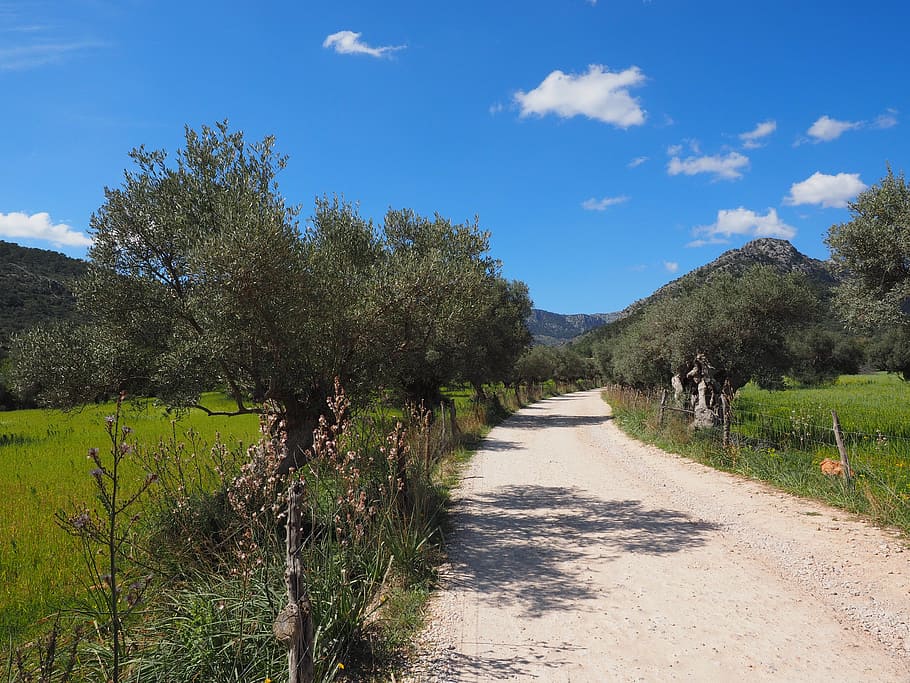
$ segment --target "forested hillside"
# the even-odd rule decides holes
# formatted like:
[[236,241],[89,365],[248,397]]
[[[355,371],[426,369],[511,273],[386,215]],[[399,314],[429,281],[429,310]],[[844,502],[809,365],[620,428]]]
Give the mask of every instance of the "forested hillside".
[[658,386],[667,382],[672,369],[701,351],[729,369],[740,383],[754,378],[767,386],[780,386],[784,376],[811,383],[858,370],[863,358],[861,340],[845,332],[830,304],[837,279],[830,264],[803,255],[786,240],[763,238],[728,252],[657,290],[654,294],[627,307],[616,321],[583,335],[572,344],[578,355],[595,359],[605,379],[640,386]]
[[39,322],[50,320],[72,319],[75,315],[75,301],[70,289],[72,282],[85,272],[86,263],[52,251],[24,247],[0,240],[0,358],[7,356],[10,336]]

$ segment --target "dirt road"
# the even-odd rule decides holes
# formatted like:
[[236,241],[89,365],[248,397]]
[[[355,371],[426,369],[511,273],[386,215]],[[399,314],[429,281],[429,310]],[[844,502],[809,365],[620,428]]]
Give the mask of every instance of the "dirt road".
[[424,639],[426,649],[409,680],[430,681],[538,680],[543,681],[910,681],[910,553],[895,535],[878,530],[839,511],[788,496],[761,485],[724,474],[626,438],[609,419],[609,408],[595,391],[552,398],[525,409],[492,431],[466,472],[458,495],[443,587],[432,603],[433,618]]

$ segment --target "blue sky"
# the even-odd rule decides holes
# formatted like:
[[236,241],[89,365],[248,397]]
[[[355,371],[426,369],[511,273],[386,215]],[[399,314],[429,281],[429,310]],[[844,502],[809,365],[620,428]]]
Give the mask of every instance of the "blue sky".
[[360,204],[361,213],[378,221],[390,206],[462,221],[478,215],[507,277],[527,281],[536,306],[561,313],[617,311],[674,278],[757,236],[785,237],[810,256],[827,257],[823,238],[829,225],[848,220],[846,201],[885,175],[886,163],[908,172],[909,56],[906,34],[910,12],[905,2],[701,2],[677,0],[558,0],[534,2],[210,2],[146,0],[0,1],[0,239],[85,256],[90,215],[103,203],[103,187],[119,185],[132,146],[177,150],[186,123],[195,128],[225,119],[253,140],[272,133],[290,163],[280,177],[281,192],[309,216],[315,196],[338,193]]

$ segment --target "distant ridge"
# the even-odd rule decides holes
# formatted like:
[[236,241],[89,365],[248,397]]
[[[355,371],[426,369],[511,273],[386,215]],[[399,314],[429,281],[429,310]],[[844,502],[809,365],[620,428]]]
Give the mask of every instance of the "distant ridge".
[[528,327],[532,334],[536,345],[555,346],[563,344],[578,336],[615,320],[620,315],[616,313],[582,314],[559,314],[539,309],[532,309],[531,315],[527,319]]
[[761,238],[750,242],[740,248],[727,251],[708,264],[699,267],[661,287],[649,296],[633,303],[618,314],[616,318],[623,318],[633,314],[650,303],[669,297],[702,284],[718,273],[726,272],[738,277],[755,265],[770,266],[782,275],[798,272],[804,274],[813,282],[825,288],[829,288],[836,284],[837,280],[830,262],[811,258],[801,253],[787,240],[772,238]]

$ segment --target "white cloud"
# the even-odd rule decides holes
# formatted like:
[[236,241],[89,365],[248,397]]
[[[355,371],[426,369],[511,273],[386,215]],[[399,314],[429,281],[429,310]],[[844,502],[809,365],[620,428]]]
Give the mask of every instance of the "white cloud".
[[586,73],[578,75],[564,73],[558,70],[549,74],[539,86],[527,93],[520,91],[513,96],[521,108],[521,116],[554,114],[563,118],[569,118],[580,115],[622,128],[643,124],[646,116],[637,99],[630,95],[629,89],[643,84],[646,79],[639,67],[633,66],[623,71],[614,73],[599,65],[591,65]]
[[811,125],[807,132],[814,142],[826,142],[834,140],[841,136],[845,132],[853,129],[857,129],[863,126],[863,122],[840,121],[823,115]]
[[785,204],[794,205],[813,204],[828,208],[842,208],[846,206],[848,201],[868,187],[860,180],[859,174],[839,173],[835,175],[828,175],[817,172],[805,180],[791,185],[790,193],[784,200]]
[[605,197],[600,199],[590,198],[584,201],[581,205],[585,210],[592,211],[605,211],[608,207],[626,202],[629,200],[629,196],[618,196],[616,197]]
[[45,241],[59,247],[65,246],[84,247],[91,246],[92,240],[82,233],[65,224],[53,224],[48,213],[44,212],[29,215],[18,212],[13,212],[8,214],[0,213],[0,237],[6,237],[16,239],[28,239]]
[[683,150],[683,145],[679,144],[674,144],[676,145],[671,145],[667,147],[667,154],[670,156],[677,156],[681,154]]
[[667,169],[669,175],[673,176],[681,174],[692,175],[704,173],[713,174],[716,179],[734,180],[742,177],[741,169],[746,168],[749,164],[749,158],[737,152],[731,152],[724,156],[718,155],[695,157],[688,157],[684,159],[675,156],[669,161]]
[[897,113],[897,109],[890,108],[884,113],[875,118],[871,125],[873,128],[880,129],[885,129],[893,127],[898,124]]
[[489,107],[489,111],[490,115],[494,116],[500,113],[504,110],[504,106],[501,102],[497,102]]
[[327,36],[323,43],[323,47],[333,49],[340,54],[364,54],[376,57],[383,57],[394,51],[404,49],[406,45],[394,46],[371,47],[360,40],[361,33],[351,31],[347,30],[343,30]]
[[649,160],[649,157],[645,156],[639,156],[632,160],[627,164],[628,168],[635,168],[643,164]]
[[774,132],[777,126],[775,120],[768,120],[763,122],[759,122],[753,130],[740,134],[739,137],[743,142],[746,149],[754,149],[762,146],[761,140]]
[[710,244],[727,243],[732,236],[744,236],[752,238],[771,237],[790,239],[796,235],[796,229],[780,220],[775,209],[770,208],[764,216],[740,206],[738,209],[719,210],[715,223],[694,228],[693,233],[698,237],[686,246],[695,247]]
[[663,262],[664,267],[668,272],[672,273],[676,273],[679,268],[678,262],[668,261]]

